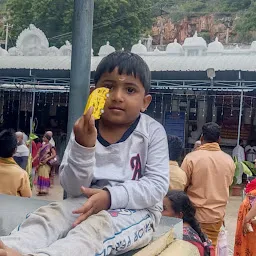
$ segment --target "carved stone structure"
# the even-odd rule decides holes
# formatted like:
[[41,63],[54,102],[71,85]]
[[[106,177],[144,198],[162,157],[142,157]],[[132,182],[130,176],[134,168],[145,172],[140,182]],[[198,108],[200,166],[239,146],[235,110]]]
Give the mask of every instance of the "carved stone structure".
[[13,47],[8,50],[10,56],[65,56],[71,56],[72,50],[72,46],[67,40],[65,45],[63,45],[59,50],[57,47],[53,46],[54,47],[49,47],[49,43],[47,38],[43,31],[37,28],[32,24],[30,24],[28,28],[22,31],[18,38],[16,42],[16,47]]
[[66,41],[66,44],[64,45],[59,49],[61,57],[62,56],[71,56],[72,54],[72,46],[69,41]]
[[22,56],[23,54],[18,48],[14,47],[10,48],[9,48],[8,52],[10,56]]
[[[251,46],[246,48],[237,46],[233,47],[225,48],[221,42],[220,42],[218,37],[207,46],[206,40],[198,35],[196,31],[193,36],[185,38],[183,45],[177,42],[180,40],[175,39],[165,47],[155,48],[152,44],[153,37],[149,36],[143,39],[145,42],[145,46],[140,39],[138,43],[132,46],[131,52],[141,55],[152,55],[156,56],[158,55],[187,56],[224,55],[256,55],[256,41],[252,42]],[[7,53],[4,49],[0,48],[0,56],[4,56],[8,55],[13,56],[72,56],[72,45],[68,40],[59,50],[56,46],[49,47],[48,39],[42,31],[31,24],[28,28],[22,31],[17,40],[16,47],[10,48]],[[101,46],[98,55],[103,57],[115,51],[115,49],[108,41],[105,45]],[[206,21],[202,22],[200,29],[209,27],[209,25]],[[94,53],[92,48],[91,52],[91,56],[94,57]],[[188,34],[191,34],[192,28]]]
[[146,46],[142,44],[141,40],[139,40],[138,44],[133,45],[131,51],[133,53],[142,55],[147,53],[147,48]]
[[147,42],[146,46],[147,44],[147,50],[150,51],[152,50],[152,46],[153,38],[149,35],[148,34]]
[[215,40],[215,41],[209,44],[208,47],[207,51],[207,55],[222,55],[224,50],[224,47],[222,43],[220,42],[219,41],[217,36]]
[[115,48],[110,45],[109,41],[107,41],[106,45],[101,46],[100,50],[99,51],[99,56],[106,56],[113,52],[115,52]]
[[1,47],[0,45],[0,56],[6,56],[10,54],[4,49],[2,48]]
[[57,47],[53,46],[53,47],[48,48],[47,52],[47,56],[59,56],[60,55],[60,51]]
[[253,56],[254,55],[256,54],[256,41],[254,41],[251,43],[250,52]]
[[49,47],[49,43],[48,40],[43,32],[32,24],[28,28],[22,31],[17,40],[16,45],[17,51],[21,53],[21,55],[28,56],[42,56],[47,54],[47,51]]
[[205,55],[207,48],[207,44],[205,40],[201,37],[198,37],[198,35],[196,31],[193,37],[189,37],[185,39],[183,46],[183,48],[185,52],[185,56],[201,56]]
[[177,39],[175,39],[173,43],[169,43],[167,46],[166,51],[167,54],[176,55],[183,55],[183,49],[181,45],[177,42]]

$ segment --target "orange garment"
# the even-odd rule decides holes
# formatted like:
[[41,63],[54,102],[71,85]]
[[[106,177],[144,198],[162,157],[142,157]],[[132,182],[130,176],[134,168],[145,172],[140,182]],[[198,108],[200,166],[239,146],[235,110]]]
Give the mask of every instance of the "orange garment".
[[232,183],[235,170],[235,165],[232,158],[221,150],[218,143],[208,143],[200,146],[198,150],[190,153],[186,156],[181,166],[182,169],[186,172],[188,181],[187,184],[187,194],[196,208],[196,217],[200,224],[203,223],[217,223],[224,220],[225,210],[229,195],[229,187]]
[[27,172],[20,167],[14,160],[13,158],[0,158],[0,194],[5,194],[9,195],[27,197],[31,197],[32,193],[30,187],[29,178]]
[[253,227],[254,232],[247,233],[246,235],[243,235],[243,222],[245,217],[249,211],[251,207],[249,199],[249,195],[256,196],[256,189],[251,191],[246,195],[246,196],[244,200],[240,206],[237,221],[237,225],[235,238],[234,255],[235,256],[255,256],[256,254],[256,225],[252,224],[252,229]]
[[171,161],[169,162],[170,172],[170,181],[169,190],[180,190],[184,191],[185,187],[187,183],[187,177],[185,172],[181,169],[176,161]]

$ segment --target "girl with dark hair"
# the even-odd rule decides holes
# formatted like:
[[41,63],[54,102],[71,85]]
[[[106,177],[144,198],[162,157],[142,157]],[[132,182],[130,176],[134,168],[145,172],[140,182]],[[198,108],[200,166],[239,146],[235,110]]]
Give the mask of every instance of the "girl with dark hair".
[[164,199],[163,206],[164,204],[164,209],[162,213],[163,216],[173,217],[183,219],[183,240],[187,241],[191,243],[197,247],[201,256],[214,256],[215,252],[213,247],[210,242],[207,238],[202,232],[198,222],[195,217],[196,210],[195,209],[185,192],[176,190],[173,190],[168,192],[167,196]]

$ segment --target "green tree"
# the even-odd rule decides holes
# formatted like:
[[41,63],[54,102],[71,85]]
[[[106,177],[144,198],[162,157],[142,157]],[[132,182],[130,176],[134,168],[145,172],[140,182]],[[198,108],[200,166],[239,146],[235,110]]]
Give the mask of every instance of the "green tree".
[[245,43],[250,43],[251,41],[256,39],[255,37],[256,25],[256,2],[255,2],[251,4],[251,5],[240,17],[236,22],[236,30],[238,34],[239,38],[239,41]]
[[[9,13],[10,21],[9,21],[13,26],[13,27],[10,33],[11,38],[15,41],[17,37],[23,29],[27,28],[29,24],[33,23],[39,28],[43,30],[48,38],[71,31],[71,18],[70,11],[74,5],[72,0],[33,0],[8,0],[7,5],[7,9]],[[60,46],[63,42],[62,38],[55,40],[54,44]],[[69,21],[66,21],[68,17]]]
[[[93,41],[93,47],[96,53],[98,51],[99,47],[109,41],[117,49],[123,48],[128,49],[140,38],[140,36],[144,33],[151,27],[152,21],[152,5],[151,0],[96,0],[95,3]],[[11,36],[14,42],[15,41],[20,32],[30,24],[32,23],[43,31],[49,39],[51,45],[61,46],[66,40],[71,40],[73,5],[73,0],[15,0],[8,0],[7,5],[7,10],[9,11],[10,21],[14,26],[11,32]]]
[[252,0],[221,0],[223,7],[224,10],[226,11],[235,12],[239,11],[244,10],[250,7]]

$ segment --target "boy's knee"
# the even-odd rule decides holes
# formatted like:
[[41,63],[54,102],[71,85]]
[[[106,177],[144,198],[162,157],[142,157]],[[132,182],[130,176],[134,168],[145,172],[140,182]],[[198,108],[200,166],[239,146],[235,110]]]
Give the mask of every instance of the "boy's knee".
[[106,211],[102,211],[98,213],[90,216],[89,218],[85,220],[73,229],[70,231],[70,235],[79,232],[87,233],[93,236],[97,235],[97,239],[102,239],[107,234],[109,234],[109,232],[114,232],[114,230],[112,220],[108,212]]

